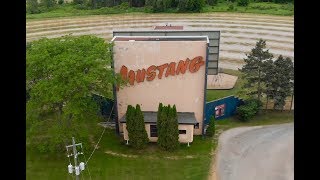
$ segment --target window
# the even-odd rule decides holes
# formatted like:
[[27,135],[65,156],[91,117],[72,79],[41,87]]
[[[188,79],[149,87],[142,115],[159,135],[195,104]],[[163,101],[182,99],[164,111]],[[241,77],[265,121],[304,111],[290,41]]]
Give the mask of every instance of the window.
[[157,125],[150,125],[150,136],[153,137],[158,137],[157,134]]
[[179,134],[186,134],[186,130],[179,130]]

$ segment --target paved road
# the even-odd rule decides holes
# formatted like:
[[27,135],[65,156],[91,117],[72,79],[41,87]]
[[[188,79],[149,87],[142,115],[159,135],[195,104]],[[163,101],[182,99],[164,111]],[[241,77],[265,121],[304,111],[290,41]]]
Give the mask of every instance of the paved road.
[[289,124],[275,125],[237,128],[226,131],[220,136],[217,157],[216,168],[218,180],[294,180],[294,127],[293,122]]

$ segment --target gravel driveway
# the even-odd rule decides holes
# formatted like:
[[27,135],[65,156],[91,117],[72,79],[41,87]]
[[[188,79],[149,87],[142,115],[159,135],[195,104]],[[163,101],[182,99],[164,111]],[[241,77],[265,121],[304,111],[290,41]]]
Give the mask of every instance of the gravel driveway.
[[266,126],[244,127],[231,129],[223,133],[219,138],[219,146],[217,151],[216,166],[216,176],[218,180],[294,180],[294,126],[292,122],[288,124]]

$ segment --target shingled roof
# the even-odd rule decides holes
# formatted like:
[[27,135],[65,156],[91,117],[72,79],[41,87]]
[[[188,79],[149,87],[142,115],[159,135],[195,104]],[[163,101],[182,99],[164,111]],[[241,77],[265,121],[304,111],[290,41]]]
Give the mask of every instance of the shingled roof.
[[[178,124],[192,124],[194,125],[198,123],[196,120],[194,112],[177,112],[178,120]],[[156,123],[157,121],[157,112],[149,111],[143,111],[144,118],[144,122],[147,123]],[[120,123],[126,123],[126,115],[125,115],[120,119]]]

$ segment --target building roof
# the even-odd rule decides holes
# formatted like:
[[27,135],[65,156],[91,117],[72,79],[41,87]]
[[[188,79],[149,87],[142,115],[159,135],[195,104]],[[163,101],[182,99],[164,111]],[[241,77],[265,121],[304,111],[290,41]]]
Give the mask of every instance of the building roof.
[[[177,112],[178,120],[178,124],[192,124],[194,125],[198,123],[196,120],[194,112]],[[156,123],[157,121],[157,112],[149,111],[143,111],[144,118],[144,122],[147,123]],[[126,123],[126,115],[125,115],[120,119],[120,123]]]
[[153,29],[158,30],[183,30],[183,26],[173,26],[170,24],[171,25],[161,26],[155,26],[155,28]]
[[114,36],[111,42],[118,41],[206,41],[209,45],[209,40],[208,36]]

